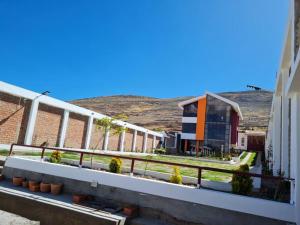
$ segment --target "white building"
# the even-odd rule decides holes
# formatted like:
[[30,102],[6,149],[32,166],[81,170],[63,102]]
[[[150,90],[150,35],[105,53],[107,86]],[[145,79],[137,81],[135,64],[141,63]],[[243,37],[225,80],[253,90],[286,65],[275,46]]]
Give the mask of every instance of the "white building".
[[289,177],[295,179],[291,186],[291,204],[295,204],[295,212],[297,224],[300,224],[300,66],[299,62],[300,58],[299,50],[300,42],[300,0],[290,0],[290,6],[285,38],[278,70],[276,79],[276,83],[271,112],[271,117],[267,137],[266,148],[265,152],[268,157],[270,167],[275,175],[281,174],[285,177]]

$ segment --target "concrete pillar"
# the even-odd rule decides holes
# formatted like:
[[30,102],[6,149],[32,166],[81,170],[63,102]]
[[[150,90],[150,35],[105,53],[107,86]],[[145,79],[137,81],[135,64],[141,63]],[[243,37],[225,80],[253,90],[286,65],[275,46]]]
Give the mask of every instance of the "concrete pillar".
[[62,126],[60,132],[59,143],[59,147],[62,148],[64,147],[64,144],[67,130],[69,118],[69,111],[67,110],[64,111]]
[[292,96],[291,101],[291,178],[294,178],[295,180],[294,184],[290,185],[292,186],[291,191],[291,203],[295,203],[295,207],[296,223],[300,225],[300,213],[299,215],[300,209],[300,94],[295,94],[297,95]]
[[137,134],[137,130],[134,130],[132,144],[132,152],[136,152],[136,144]]
[[29,145],[33,144],[32,143],[32,141],[35,125],[36,119],[38,111],[39,102],[36,98],[36,100],[32,100],[32,102],[29,117],[26,132],[24,142],[24,144]]
[[153,139],[152,146],[153,152],[156,147],[156,136],[153,135]]
[[[281,123],[282,121],[281,134],[281,170],[284,174],[285,177],[289,177],[289,136],[288,138],[289,132],[288,133],[289,127],[289,97],[284,94],[283,95],[281,104],[282,108]],[[283,70],[282,73],[282,93],[284,93],[285,93],[286,85],[288,77],[288,70]]]
[[273,149],[273,175],[277,175],[281,168],[281,131],[281,96],[275,96],[274,99],[274,103],[273,122],[273,139],[272,137],[273,145],[272,143]]
[[125,138],[126,132],[127,131],[123,130],[120,136],[120,151],[123,152],[124,152],[124,148]]
[[88,122],[86,135],[85,142],[85,149],[89,149],[90,145],[92,131],[94,118],[93,116],[90,116]]
[[147,147],[148,134],[146,132],[144,133],[143,144],[143,153],[146,153]]
[[104,147],[103,147],[105,151],[108,150],[109,136],[110,132],[108,130],[105,134],[104,141]]

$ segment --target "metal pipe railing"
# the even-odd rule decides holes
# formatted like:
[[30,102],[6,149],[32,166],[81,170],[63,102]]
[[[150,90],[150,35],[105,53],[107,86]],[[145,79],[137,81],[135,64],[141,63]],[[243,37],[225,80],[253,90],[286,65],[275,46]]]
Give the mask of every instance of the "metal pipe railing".
[[99,153],[86,151],[82,150],[78,151],[79,150],[66,149],[54,147],[36,146],[32,145],[16,144],[12,144],[10,148],[9,156],[11,156],[13,151],[14,146],[26,147],[33,148],[42,149],[41,156],[42,160],[46,150],[56,150],[65,152],[69,152],[76,153],[80,154],[79,167],[82,167],[83,159],[84,155],[104,156],[109,157],[115,157],[128,160],[131,160],[131,165],[130,172],[132,176],[133,174],[135,163],[135,161],[139,161],[143,162],[161,164],[165,165],[182,167],[196,169],[198,170],[198,187],[201,187],[201,183],[202,173],[203,170],[210,171],[225,173],[236,174],[236,175],[253,177],[265,179],[269,179],[281,181],[284,180],[291,181],[295,180],[291,178],[287,178],[279,176],[274,176],[258,174],[253,173],[243,172],[233,170],[229,170],[217,168],[201,166],[192,165],[180,163],[162,161],[158,160],[139,158],[135,157],[118,155],[103,153]]

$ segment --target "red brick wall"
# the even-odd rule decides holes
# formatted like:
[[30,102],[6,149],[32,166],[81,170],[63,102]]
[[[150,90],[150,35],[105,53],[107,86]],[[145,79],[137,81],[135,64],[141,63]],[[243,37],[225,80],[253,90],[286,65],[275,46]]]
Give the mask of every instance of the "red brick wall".
[[[31,100],[27,100],[0,92],[0,143],[5,144],[18,143],[23,144],[25,136],[31,104]],[[34,130],[32,143],[35,145],[40,145],[47,141],[50,146],[58,146],[59,138],[63,117],[63,110],[40,103],[38,111]],[[80,115],[74,113],[70,113],[64,146],[64,147],[83,148],[84,146],[88,121],[88,117]],[[103,149],[103,145],[104,139],[102,130],[96,128],[95,122],[94,121],[92,132],[90,148],[95,149]],[[120,135],[113,135],[113,131],[111,131],[109,140],[108,149],[113,150],[119,150],[119,143]],[[129,129],[126,133],[125,137],[124,150],[127,151],[132,151],[133,132],[135,131]],[[142,152],[143,146],[144,133],[137,131],[136,148],[139,152]],[[148,135],[148,144],[147,149],[152,149],[152,136]]]
[[120,135],[118,134],[114,134],[114,130],[111,130],[110,132],[108,146],[108,150],[115,150],[119,151],[120,150],[119,147],[119,143]]
[[61,126],[62,124],[63,114],[63,110],[50,106],[43,104],[40,103],[39,106],[35,125],[32,142],[33,145],[41,145],[45,143],[46,142],[48,146],[58,146]]
[[143,152],[143,145],[144,133],[138,131],[137,133],[136,144],[136,152]]
[[152,153],[152,152],[153,146],[152,148],[153,144],[153,135],[149,135],[148,133],[147,145],[146,152],[151,153]]
[[95,120],[93,126],[92,130],[90,146],[90,149],[96,149],[103,150],[104,136],[104,131],[101,130],[103,129],[98,129],[96,125]]
[[124,151],[131,152],[132,150],[132,146],[133,138],[134,134],[133,136],[134,131],[130,129],[129,128],[126,132],[125,136]]
[[88,122],[88,117],[73,113],[70,113],[69,118],[67,131],[65,141],[64,147],[76,148],[84,148],[86,133],[87,126]]
[[27,100],[0,92],[0,143],[5,144],[17,143],[22,144],[24,143],[25,134],[31,105],[31,101]]

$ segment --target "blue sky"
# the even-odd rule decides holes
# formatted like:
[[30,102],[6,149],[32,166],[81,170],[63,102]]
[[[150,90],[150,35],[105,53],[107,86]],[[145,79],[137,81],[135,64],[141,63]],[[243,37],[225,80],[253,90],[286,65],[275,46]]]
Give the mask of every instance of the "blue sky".
[[67,1],[63,0],[29,1],[6,0],[0,2],[0,74],[1,80],[39,92],[46,90],[51,91],[51,96],[66,100],[106,95],[129,94],[159,97],[167,97],[201,95],[205,90],[216,92],[245,90],[248,83],[269,89],[273,88],[283,41],[288,8],[288,0],[135,0]]

